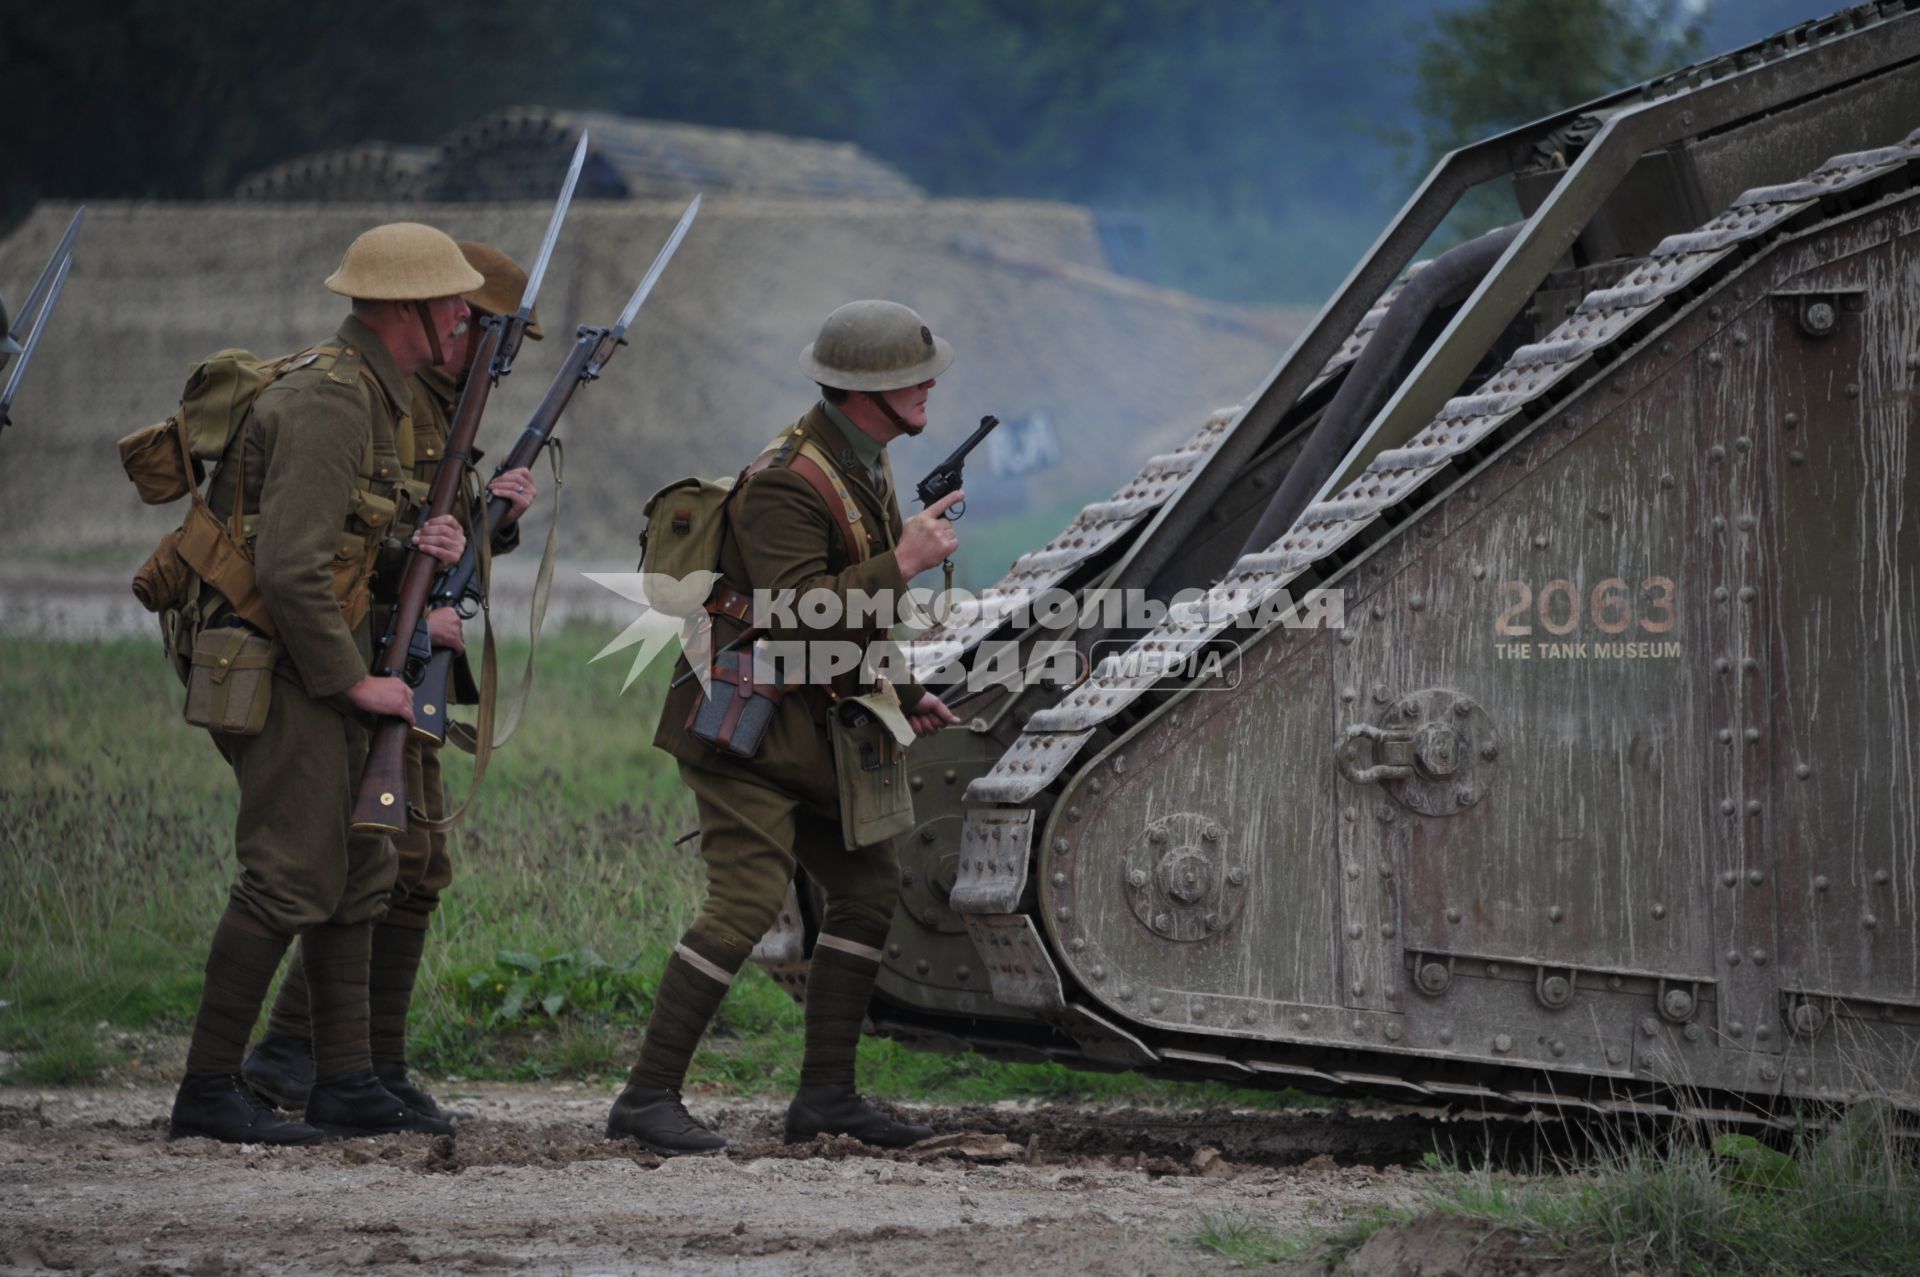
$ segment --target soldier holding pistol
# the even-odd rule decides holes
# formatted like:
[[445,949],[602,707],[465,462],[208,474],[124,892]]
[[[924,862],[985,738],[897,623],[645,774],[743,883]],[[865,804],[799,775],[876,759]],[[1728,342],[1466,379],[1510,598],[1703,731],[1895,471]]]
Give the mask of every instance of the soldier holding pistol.
[[[898,865],[890,836],[857,845],[841,785],[852,769],[838,765],[830,716],[858,702],[862,714],[894,722],[893,737],[927,734],[958,720],[937,695],[908,682],[895,694],[869,677],[845,677],[792,689],[755,685],[753,695],[778,700],[757,746],[743,756],[733,732],[741,712],[715,715],[728,725],[715,737],[703,710],[747,675],[723,670],[719,658],[709,691],[687,680],[667,696],[654,743],[673,755],[697,805],[709,886],[703,909],[667,961],[637,1064],[609,1116],[607,1135],[634,1139],[665,1155],[715,1152],[727,1142],[689,1116],[679,1094],[693,1051],[751,949],[775,918],[798,864],[827,901],[809,971],[800,1087],[784,1119],[786,1139],[799,1143],[822,1133],[847,1134],[877,1145],[904,1146],[931,1135],[929,1128],[896,1121],[856,1094],[855,1049],[896,902]],[[928,394],[953,355],[911,309],[889,301],[852,302],[830,315],[800,361],[823,397],[745,472],[728,501],[720,564],[722,584],[709,601],[715,649],[742,632],[755,591],[904,594],[909,578],[947,558],[958,542],[943,514],[961,492],[902,522],[885,445],[926,428]],[[827,643],[862,642],[876,636],[853,625],[803,625],[798,632],[771,631],[770,638]],[[891,737],[872,740],[876,755],[900,758]]]
[[[416,820],[393,840],[398,869],[385,914],[373,928],[369,994],[371,1054],[375,1073],[386,1088],[416,1111],[438,1119],[465,1116],[443,1111],[431,1095],[409,1077],[406,1062],[406,1026],[430,920],[453,876],[447,832]],[[410,377],[414,405],[409,429],[396,442],[414,504],[422,507],[446,452],[451,417],[472,368],[480,327],[473,323],[448,352],[445,360]],[[300,1109],[313,1082],[312,1034],[305,977],[298,963],[289,972],[269,1014],[268,1030],[245,1060],[244,1077],[254,1091],[282,1108]],[[512,314],[525,290],[528,274],[511,257],[489,244],[462,240],[459,251],[485,282],[463,297],[474,316]],[[408,790],[429,822],[444,819],[449,807],[436,743],[414,734],[407,744]],[[498,474],[488,490],[510,502],[509,514],[490,532],[493,555],[509,553],[520,544],[519,519],[538,495],[534,476],[524,467]],[[427,614],[433,647],[455,651],[453,701],[474,704],[479,694],[466,659],[461,616],[448,606]],[[384,555],[375,578],[374,632],[386,630],[391,591],[397,584],[405,555]],[[473,517],[463,492],[452,515],[464,528]],[[545,336],[536,319],[525,330],[529,340]]]
[[[411,691],[402,680],[370,675],[369,578],[408,496],[398,447],[412,398],[406,378],[443,360],[468,319],[463,295],[484,282],[448,236],[424,225],[401,223],[374,228],[353,241],[326,287],[353,300],[353,311],[330,342],[307,353],[260,391],[215,474],[208,500],[223,521],[239,506],[255,584],[276,638],[264,723],[256,734],[213,733],[241,788],[235,839],[241,869],[215,933],[169,1135],[281,1144],[313,1142],[325,1133],[450,1132],[450,1125],[415,1112],[386,1090],[372,1068],[368,1039],[368,976],[372,931],[394,883],[395,857],[387,838],[350,831],[349,804],[368,746],[367,715],[411,716]],[[297,935],[310,1004],[315,1077],[302,1122],[280,1118],[244,1088],[240,1076],[247,1038],[278,965]],[[203,583],[189,613],[191,630],[249,630],[228,601]],[[413,536],[420,548],[445,563],[458,560],[466,539],[456,520],[426,522]]]

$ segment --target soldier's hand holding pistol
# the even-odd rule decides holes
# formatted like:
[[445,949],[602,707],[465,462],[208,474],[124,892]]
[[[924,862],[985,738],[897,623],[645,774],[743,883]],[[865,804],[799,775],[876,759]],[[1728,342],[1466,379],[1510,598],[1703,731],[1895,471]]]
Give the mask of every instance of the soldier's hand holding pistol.
[[947,509],[964,500],[965,492],[956,490],[903,522],[902,532],[894,554],[903,577],[910,579],[918,573],[941,563],[950,557],[959,544],[951,522],[943,517]]

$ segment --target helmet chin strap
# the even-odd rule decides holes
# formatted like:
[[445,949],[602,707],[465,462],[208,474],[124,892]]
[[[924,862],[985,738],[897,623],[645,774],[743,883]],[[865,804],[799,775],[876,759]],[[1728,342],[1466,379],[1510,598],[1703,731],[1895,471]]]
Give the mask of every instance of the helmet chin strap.
[[430,363],[436,367],[444,363],[444,354],[433,321],[429,301],[419,300],[414,305],[424,331],[432,358]]
[[887,391],[866,391],[862,393],[874,404],[889,422],[904,434],[911,436],[919,433],[922,427],[910,424],[896,411],[886,397]]

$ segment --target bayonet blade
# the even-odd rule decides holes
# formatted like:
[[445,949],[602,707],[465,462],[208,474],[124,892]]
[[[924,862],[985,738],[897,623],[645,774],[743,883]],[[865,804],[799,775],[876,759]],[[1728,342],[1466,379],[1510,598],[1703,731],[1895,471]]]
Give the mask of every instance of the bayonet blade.
[[75,212],[68,226],[20,310],[13,316],[11,337],[24,346],[23,336],[56,275],[61,271],[62,265],[71,255],[75,241],[86,216],[86,206],[82,205]]
[[696,195],[682,216],[621,313],[611,333],[616,340],[623,335],[688,232],[701,206],[702,196]]
[[552,255],[563,222],[582,171],[589,141],[588,133],[583,130],[578,142],[536,260],[530,272],[518,311],[518,317],[524,324],[529,317]]
[[3,393],[0,397],[0,425],[8,424],[10,409],[25,373],[32,360],[40,340],[64,286],[73,263],[70,252],[61,262],[53,278],[43,306],[34,325],[22,345],[22,352]]

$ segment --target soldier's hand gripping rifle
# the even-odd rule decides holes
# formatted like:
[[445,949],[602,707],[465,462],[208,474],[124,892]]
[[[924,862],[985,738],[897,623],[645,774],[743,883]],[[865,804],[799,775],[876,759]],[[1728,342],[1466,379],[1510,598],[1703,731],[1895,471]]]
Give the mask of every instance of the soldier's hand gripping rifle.
[[[997,417],[986,415],[972,434],[916,485],[916,494],[924,506],[930,506],[963,487],[963,468],[966,457],[1000,423]],[[715,658],[749,645],[766,635],[766,627],[753,626],[713,653]],[[949,521],[958,519],[965,512],[965,501],[960,501],[942,513]],[[671,680],[670,687],[676,689],[696,676],[691,667]],[[950,559],[943,563],[946,591],[951,591],[954,566]]]
[[[21,360],[0,392],[0,430],[10,424],[10,408],[64,287],[73,263],[74,244],[85,218],[86,208],[82,205],[75,213],[23,305],[13,317],[10,331],[0,332],[0,370],[4,370],[15,353]],[[0,329],[6,328],[5,304],[0,304]]]
[[[444,461],[436,475],[419,525],[451,512],[472,455],[478,429],[494,385],[511,371],[584,162],[588,139],[582,134],[518,308],[512,315],[486,317],[480,321],[484,332],[450,426]],[[351,815],[354,829],[404,833],[409,825],[405,754],[410,729],[402,718],[384,718],[376,725]],[[409,639],[422,624],[436,572],[434,559],[416,547],[407,557],[386,634],[380,638],[371,673],[377,676],[406,678],[412,645]]]
[[[464,618],[472,618],[484,601],[479,571],[481,542],[499,528],[512,505],[505,497],[491,497],[469,522],[466,547],[460,562],[438,574],[413,635],[408,664],[418,668],[414,702],[414,733],[441,745],[447,737],[449,690],[454,654],[450,648],[432,648],[425,615],[433,610],[451,606]],[[493,479],[515,468],[531,468],[548,445],[561,416],[578,387],[597,378],[619,347],[626,344],[624,334],[689,230],[702,202],[696,195],[611,328],[580,326],[573,346],[511,450],[494,473]],[[545,596],[537,591],[535,629]]]

